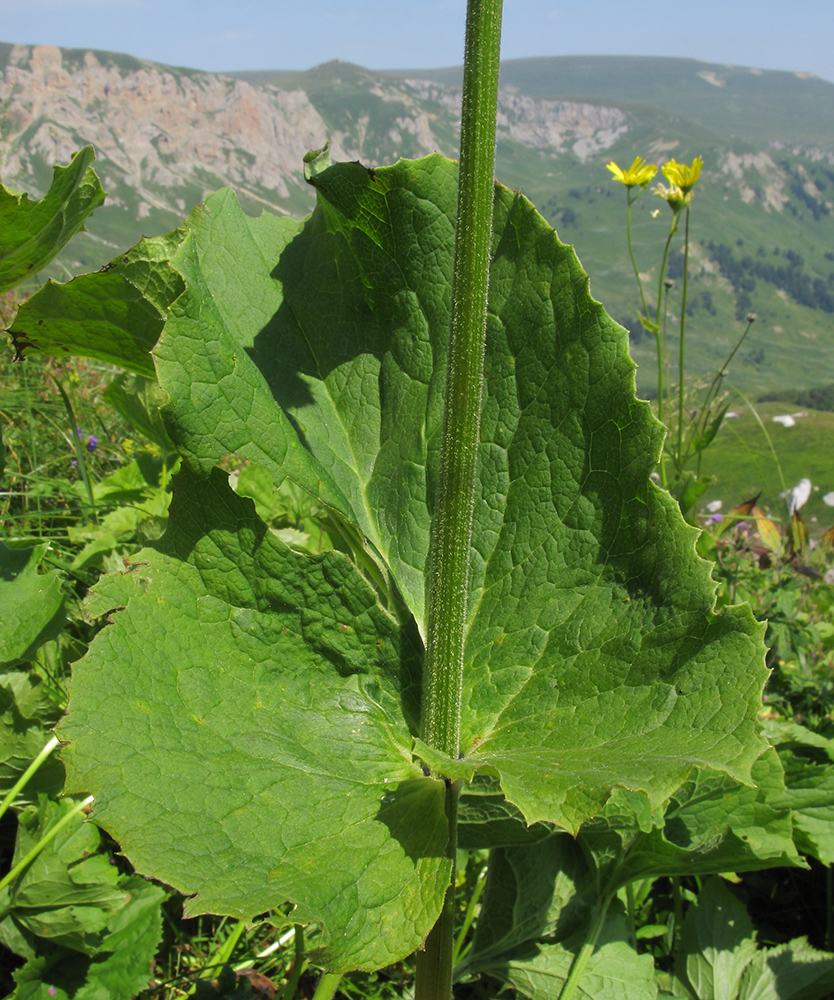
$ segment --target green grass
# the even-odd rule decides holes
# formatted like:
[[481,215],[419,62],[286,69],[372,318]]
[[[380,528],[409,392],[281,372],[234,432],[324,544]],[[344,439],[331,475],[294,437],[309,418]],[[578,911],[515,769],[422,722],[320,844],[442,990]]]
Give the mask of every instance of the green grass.
[[[718,479],[717,484],[704,495],[702,505],[721,498],[724,511],[761,492],[760,506],[781,521],[787,517],[785,502],[779,495],[785,488],[790,489],[803,477],[809,478],[815,488],[807,504],[801,512],[814,536],[834,525],[834,508],[823,504],[822,497],[834,489],[834,413],[809,410],[801,411],[784,403],[753,403],[772,444],[772,452],[765,434],[748,405],[731,394],[732,408],[740,416],[726,421],[713,444],[705,454],[701,471]],[[805,416],[797,417],[795,426],[788,428],[772,421],[774,415],[804,412]],[[784,487],[780,477],[779,466],[784,480]]]

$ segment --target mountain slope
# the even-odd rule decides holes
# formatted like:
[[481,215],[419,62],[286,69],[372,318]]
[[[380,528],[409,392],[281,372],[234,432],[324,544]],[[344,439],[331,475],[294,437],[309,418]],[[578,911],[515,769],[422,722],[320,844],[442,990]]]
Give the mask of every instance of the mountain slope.
[[[641,390],[650,395],[654,380],[653,346],[636,322],[637,302],[625,238],[625,191],[604,168],[610,158],[627,165],[638,154],[656,161],[704,156],[705,168],[694,202],[687,348],[693,372],[714,370],[728,354],[749,309],[761,318],[734,364],[732,379],[749,392],[809,387],[834,380],[834,85],[799,74],[772,73],[679,60],[570,58],[505,62],[499,110],[497,174],[503,182],[524,192],[577,250],[592,279],[592,291],[631,332]],[[302,173],[302,154],[331,140],[333,157],[377,164],[434,151],[456,155],[460,109],[459,70],[378,73],[337,61],[300,73],[210,74],[103,52],[0,44],[0,172],[6,184],[35,193],[47,187],[53,165],[87,142],[95,144],[108,201],[62,261],[64,274],[99,266],[142,236],[173,229],[206,192],[231,183],[247,210],[305,215],[314,201]],[[670,219],[667,207],[647,190],[634,208],[634,233],[639,265],[652,287]],[[672,350],[678,297],[673,288],[669,304]],[[680,270],[679,240],[672,256],[673,275]]]
[[[537,98],[560,97],[574,100],[640,104],[686,118],[717,133],[761,143],[777,142],[814,146],[834,151],[834,85],[809,73],[774,71],[704,62],[692,59],[651,57],[569,56],[554,58],[530,58],[502,62],[500,86]],[[458,86],[461,78],[460,67],[442,70],[408,71],[407,75]]]

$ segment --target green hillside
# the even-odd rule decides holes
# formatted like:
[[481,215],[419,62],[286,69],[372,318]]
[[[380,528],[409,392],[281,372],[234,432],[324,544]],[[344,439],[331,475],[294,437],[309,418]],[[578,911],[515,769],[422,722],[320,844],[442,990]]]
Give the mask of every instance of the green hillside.
[[[641,104],[686,118],[724,136],[733,136],[764,144],[775,141],[811,145],[829,150],[834,149],[834,85],[810,74],[762,70],[679,58],[590,56],[567,56],[509,60],[502,63],[500,85],[537,98]],[[442,70],[402,71],[391,75],[408,75],[459,86],[462,70],[457,67]]]

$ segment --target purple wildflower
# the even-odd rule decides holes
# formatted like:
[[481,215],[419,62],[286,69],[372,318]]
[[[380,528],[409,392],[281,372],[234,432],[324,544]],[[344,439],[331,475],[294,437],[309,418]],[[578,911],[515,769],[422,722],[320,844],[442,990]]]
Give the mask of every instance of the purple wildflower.
[[87,445],[87,450],[90,452],[94,452],[97,446],[98,442],[98,438],[91,434],[89,437]]
[[709,524],[719,523],[723,522],[724,518],[721,514],[716,513],[707,518],[706,523]]
[[79,440],[83,439],[83,432],[81,428],[77,426],[76,431],[76,433]]

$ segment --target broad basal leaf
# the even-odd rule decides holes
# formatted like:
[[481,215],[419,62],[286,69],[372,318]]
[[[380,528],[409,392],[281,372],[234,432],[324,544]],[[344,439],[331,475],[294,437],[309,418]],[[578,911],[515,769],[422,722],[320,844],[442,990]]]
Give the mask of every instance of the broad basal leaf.
[[717,772],[696,773],[676,791],[666,806],[653,812],[645,795],[617,789],[598,815],[583,825],[576,839],[560,833],[536,844],[495,850],[490,855],[489,877],[472,950],[464,961],[467,972],[487,971],[502,961],[510,961],[516,951],[531,951],[588,928],[593,911],[601,912],[618,889],[638,879],[677,875],[691,875],[801,863],[793,846],[790,811],[768,804],[784,787],[781,767],[773,749],[753,765],[758,788],[746,787]]
[[[456,165],[437,156],[374,171],[343,163],[313,175],[319,207],[303,225],[267,216],[246,218],[229,191],[207,199],[172,243],[171,265],[183,282],[154,355],[169,433],[185,460],[167,536],[127,574],[102,585],[97,608],[118,610],[73,680],[69,723],[63,726],[72,785],[97,795],[97,816],[140,868],[199,896],[191,907],[252,915],[287,897],[298,903],[298,920],[321,920],[329,935],[329,968],[375,967],[411,951],[431,925],[443,894],[442,786],[419,769],[419,683],[427,556],[444,389]],[[648,405],[636,400],[626,335],[592,298],[578,260],[525,200],[497,186],[463,702],[463,761],[431,761],[451,777],[487,770],[528,824],[542,820],[573,830],[602,807],[614,786],[642,790],[655,808],[681,785],[693,765],[717,768],[745,782],[763,745],[754,718],[765,676],[761,629],[747,608],[713,612],[714,586],[674,501],[650,482],[662,437]],[[211,468],[256,463],[280,486],[287,478],[322,504],[353,560],[335,551],[318,558],[285,549]]]
[[60,252],[73,235],[84,228],[84,221],[105,197],[96,174],[90,165],[96,159],[91,145],[73,154],[70,165],[53,167],[53,179],[49,191],[41,200],[31,201],[28,196],[0,185],[0,292],[5,292],[35,274]]
[[[530,821],[552,820],[572,829],[600,806],[614,783],[645,789],[656,802],[678,787],[693,763],[718,766],[744,779],[761,748],[752,722],[764,677],[760,627],[745,608],[712,615],[713,585],[674,503],[648,480],[661,439],[647,404],[636,401],[625,335],[592,299],[577,260],[527,202],[498,187],[486,365],[487,379],[474,540],[462,749],[475,765],[495,767],[507,795]],[[263,464],[278,482],[287,475],[349,515],[387,566],[418,623],[422,624],[427,546],[445,359],[455,167],[433,157],[370,173],[355,164],[342,164],[316,175],[319,210],[271,263],[288,228],[281,220],[247,220],[225,194],[207,203],[173,261],[187,281],[157,350],[160,384],[169,394],[173,434],[199,469],[231,452]],[[219,240],[238,258],[233,280]]]
[[695,771],[662,809],[652,816],[643,795],[617,790],[601,812],[582,827],[578,835],[588,856],[594,857],[601,887],[613,890],[637,879],[676,875],[690,875],[752,870],[782,865],[799,866],[803,864],[794,846],[791,813],[781,800],[785,790],[784,773],[774,750],[770,750],[753,765],[754,787],[746,786],[716,771]]
[[[170,528],[158,550],[142,551],[131,571],[102,586],[91,611],[126,604],[76,671],[72,682],[73,716],[60,730],[72,742],[65,752],[73,787],[95,788],[97,818],[129,852],[135,867],[197,896],[188,903],[189,913],[223,912],[249,918],[290,898],[298,904],[293,920],[322,922],[327,936],[325,960],[334,968],[378,968],[417,948],[438,916],[448,876],[443,783],[426,778],[411,758],[410,744],[419,704],[420,641],[414,629],[401,629],[376,603],[374,593],[345,556],[334,551],[317,558],[288,549],[255,517],[252,502],[233,494],[221,472],[204,481],[185,471],[179,475]],[[149,807],[156,819],[144,822]]]

